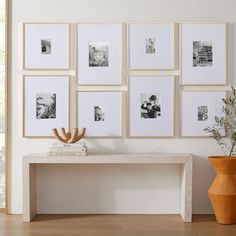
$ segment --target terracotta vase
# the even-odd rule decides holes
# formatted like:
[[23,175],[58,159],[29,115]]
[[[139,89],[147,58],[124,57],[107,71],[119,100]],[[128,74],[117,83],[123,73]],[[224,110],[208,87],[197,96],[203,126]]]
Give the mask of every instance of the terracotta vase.
[[236,224],[236,159],[227,159],[224,157],[217,156],[213,156],[208,158],[212,166],[217,173],[217,175],[211,185],[208,191],[208,195],[215,213],[217,223],[224,224]]

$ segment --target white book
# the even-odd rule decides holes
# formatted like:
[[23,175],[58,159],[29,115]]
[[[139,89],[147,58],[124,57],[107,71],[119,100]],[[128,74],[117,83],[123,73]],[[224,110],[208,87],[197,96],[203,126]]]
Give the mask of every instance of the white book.
[[65,147],[75,148],[84,147],[86,146],[85,142],[79,142],[71,144],[69,144],[58,142],[53,142],[52,145],[52,147],[62,148]]
[[48,149],[50,150],[48,151],[59,152],[82,152],[87,151],[87,148],[86,147],[76,148],[66,148],[68,147],[64,148],[57,148],[53,147]]
[[87,152],[82,152],[68,153],[62,153],[52,152],[48,152],[47,155],[50,156],[63,156],[61,155],[66,156],[86,156],[87,154]]

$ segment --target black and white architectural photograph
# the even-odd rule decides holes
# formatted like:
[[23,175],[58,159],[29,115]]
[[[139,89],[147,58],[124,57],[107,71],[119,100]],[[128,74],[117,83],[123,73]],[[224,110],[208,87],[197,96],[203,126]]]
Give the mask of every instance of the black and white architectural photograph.
[[198,121],[207,121],[208,119],[208,106],[198,106],[198,114],[197,112],[198,116]]
[[151,93],[153,94],[147,93],[141,93],[141,118],[148,119],[152,118],[150,119],[161,117],[161,111],[160,98],[160,94],[156,93]]
[[156,40],[157,39],[153,38],[149,37],[151,38],[146,38],[146,54],[155,54],[156,52]]
[[42,39],[41,42],[41,54],[51,54],[51,40],[49,39]]
[[209,67],[213,65],[213,59],[212,42],[210,41],[193,41],[193,67]]
[[56,117],[56,94],[52,93],[54,94],[36,94],[36,119],[55,119]]
[[89,42],[89,67],[108,67],[109,65],[109,51],[108,42]]
[[94,109],[94,120],[95,122],[104,121],[105,119],[105,115],[104,108],[100,106],[95,106]]

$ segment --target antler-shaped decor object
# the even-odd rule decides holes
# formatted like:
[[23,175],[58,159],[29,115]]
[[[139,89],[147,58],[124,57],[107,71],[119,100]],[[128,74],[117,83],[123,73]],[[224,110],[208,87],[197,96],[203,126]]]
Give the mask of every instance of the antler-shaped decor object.
[[70,132],[66,132],[64,127],[60,129],[61,131],[61,137],[59,134],[56,128],[53,128],[52,131],[55,137],[55,138],[64,143],[70,144],[78,142],[79,140],[83,138],[85,134],[86,128],[81,128],[78,132],[78,128],[74,128],[74,131],[72,136]]

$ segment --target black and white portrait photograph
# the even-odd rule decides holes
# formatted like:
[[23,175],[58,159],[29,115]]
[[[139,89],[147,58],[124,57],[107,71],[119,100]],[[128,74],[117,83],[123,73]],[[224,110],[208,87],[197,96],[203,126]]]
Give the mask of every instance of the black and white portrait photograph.
[[193,41],[193,67],[209,67],[213,65],[213,59],[212,42],[210,41]]
[[90,42],[89,45],[89,67],[108,67],[109,65],[109,51],[108,42]]
[[208,119],[208,107],[206,106],[198,106],[198,114],[197,112],[198,116],[198,121],[207,121]]
[[156,41],[155,38],[146,38],[146,54],[155,54],[156,52],[156,43],[155,45]]
[[41,54],[51,54],[51,40],[49,39],[42,39],[41,42]]
[[97,121],[95,122],[100,121],[104,121],[105,119],[105,115],[104,108],[100,106],[95,106],[94,109],[94,121]]
[[152,118],[156,118],[161,117],[161,111],[160,98],[160,94],[156,93],[151,93],[153,94],[147,93],[141,93],[141,118],[148,119]]
[[56,117],[56,94],[52,93],[54,94],[36,94],[36,119],[55,119]]

